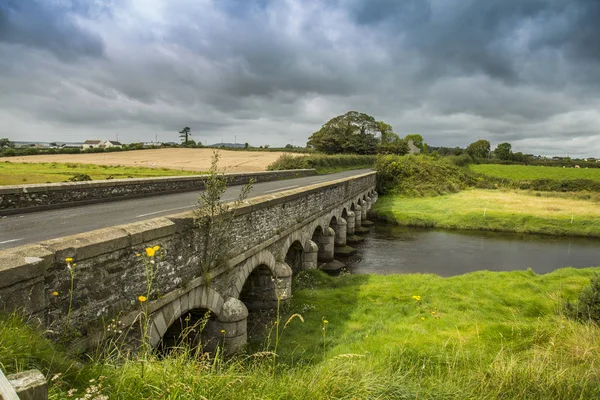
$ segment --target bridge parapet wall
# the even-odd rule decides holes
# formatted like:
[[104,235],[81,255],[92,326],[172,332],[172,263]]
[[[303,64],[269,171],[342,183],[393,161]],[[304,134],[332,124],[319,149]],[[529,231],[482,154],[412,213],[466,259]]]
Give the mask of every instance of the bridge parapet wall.
[[[0,215],[5,215],[47,209],[52,209],[77,205],[119,200],[126,198],[134,198],[189,191],[200,190],[204,187],[205,175],[105,180],[81,182],[69,182],[46,184],[17,185],[0,187]],[[231,185],[246,184],[252,179],[258,182],[263,182],[316,175],[315,169],[304,169],[302,170],[272,171],[226,174],[230,180]]]
[[[345,202],[352,201],[375,186],[375,172],[359,176],[249,199],[236,213],[230,233],[235,245],[227,265],[210,271],[210,280],[205,280],[200,267],[202,233],[195,226],[193,213],[189,212],[90,232],[0,251],[0,308],[8,311],[16,309],[39,318],[42,324],[58,332],[64,324],[69,310],[69,289],[71,281],[65,260],[68,256],[75,260],[73,295],[70,323],[82,336],[81,346],[85,347],[101,339],[107,322],[117,317],[126,325],[131,324],[140,311],[138,296],[146,294],[144,262],[136,254],[143,253],[144,248],[159,245],[163,255],[156,259],[156,275],[148,307],[150,313],[156,312],[201,285],[209,285],[220,294],[229,293],[238,294],[239,282],[233,281],[239,274],[231,272],[254,255],[268,248],[273,249],[293,231],[303,226],[309,232],[316,220]],[[283,255],[273,251],[279,263]],[[302,245],[312,246],[305,241]]]

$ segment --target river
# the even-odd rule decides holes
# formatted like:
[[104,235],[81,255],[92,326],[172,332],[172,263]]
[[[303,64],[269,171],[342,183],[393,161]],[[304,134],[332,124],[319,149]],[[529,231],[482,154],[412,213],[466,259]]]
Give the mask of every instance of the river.
[[356,254],[344,260],[350,272],[362,274],[432,273],[444,276],[452,276],[479,270],[501,271],[524,270],[530,268],[537,273],[544,274],[559,268],[571,266],[579,268],[600,266],[600,239],[596,238],[562,237],[539,235],[474,231],[457,231],[414,228],[377,223],[365,237],[365,242],[352,246],[359,250]]

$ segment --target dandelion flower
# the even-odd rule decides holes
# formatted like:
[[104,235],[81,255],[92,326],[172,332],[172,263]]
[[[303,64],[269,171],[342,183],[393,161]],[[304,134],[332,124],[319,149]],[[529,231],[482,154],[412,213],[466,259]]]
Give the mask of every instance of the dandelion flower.
[[73,261],[73,258],[72,257],[69,257],[65,258],[65,260],[68,264],[69,263]]
[[227,332],[223,329],[222,328],[221,333],[225,334],[223,333],[225,333]]
[[138,300],[143,303],[143,302],[147,301],[147,298],[144,296],[142,295],[138,297]]
[[436,311],[431,311],[431,314],[434,315],[436,314]]
[[160,248],[161,247],[157,245],[153,247],[154,252],[155,251],[158,251]]
[[145,249],[146,255],[149,257],[153,257],[155,254],[156,250],[153,248],[149,247]]
[[140,253],[136,253],[136,257],[140,257],[142,255]]
[[425,317],[421,317],[421,320],[425,320]]
[[57,291],[53,291],[51,294],[56,297],[59,296],[59,292]]
[[328,320],[323,320],[324,325],[325,324],[328,324]]
[[413,295],[412,298],[417,301],[420,301],[421,300],[421,296],[417,295]]
[[72,263],[71,267],[73,268],[76,267],[77,264],[76,263]]

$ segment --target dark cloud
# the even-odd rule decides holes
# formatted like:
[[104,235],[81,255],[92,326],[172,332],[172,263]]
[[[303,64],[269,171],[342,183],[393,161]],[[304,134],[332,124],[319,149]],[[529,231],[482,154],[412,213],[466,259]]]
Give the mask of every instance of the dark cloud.
[[65,60],[71,60],[82,56],[99,57],[104,54],[104,45],[100,37],[93,34],[78,24],[72,14],[73,8],[61,6],[48,2],[29,0],[5,0],[0,6],[0,42],[3,42],[46,50]]
[[596,151],[600,157],[600,100],[597,94],[600,84],[600,2],[585,0],[513,0],[491,1],[469,0],[339,0],[319,1],[225,0],[221,1],[149,0],[142,8],[132,0],[4,1],[0,8],[0,116],[9,131],[33,138],[59,140],[61,135],[85,139],[89,133],[111,135],[118,130],[123,140],[144,140],[158,132],[173,132],[171,140],[177,140],[176,130],[188,124],[203,141],[220,141],[222,136],[238,135],[238,141],[279,144],[301,143],[325,121],[354,108],[392,124],[400,134],[419,132],[433,145],[464,145],[483,137],[494,143],[510,140],[517,151],[562,153],[569,146],[571,153]]

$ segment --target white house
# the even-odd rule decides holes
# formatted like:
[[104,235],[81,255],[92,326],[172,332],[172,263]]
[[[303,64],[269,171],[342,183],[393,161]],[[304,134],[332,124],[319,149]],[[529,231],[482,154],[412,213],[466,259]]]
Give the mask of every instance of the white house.
[[107,140],[103,142],[103,147],[106,148],[122,147],[123,145],[119,142],[117,141]]
[[86,140],[82,145],[82,149],[86,149],[97,148],[102,147],[102,141],[100,140]]

